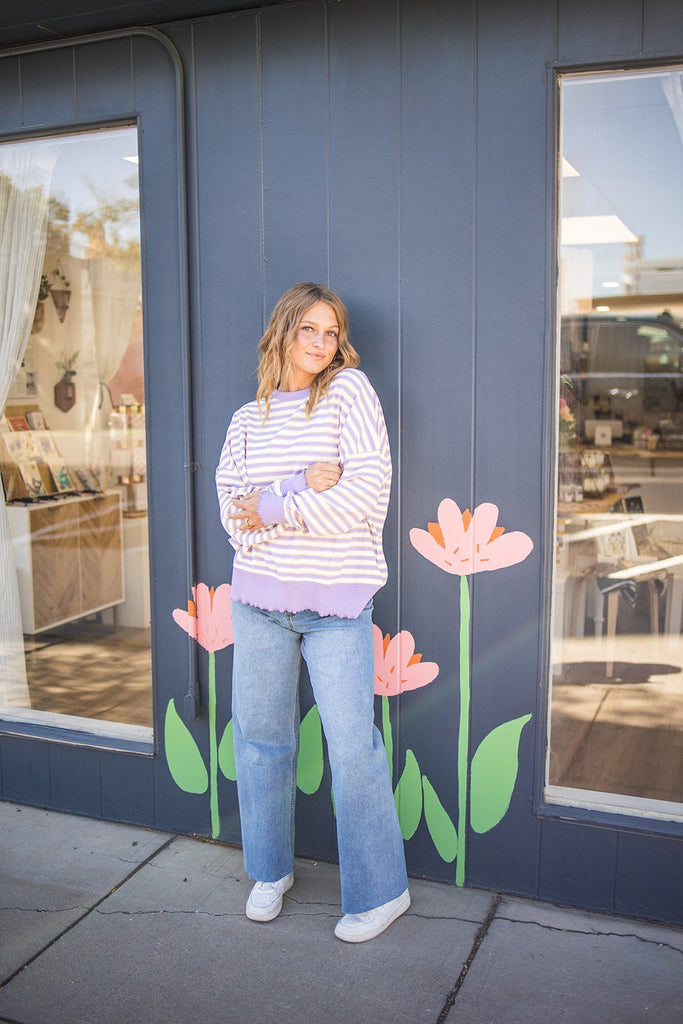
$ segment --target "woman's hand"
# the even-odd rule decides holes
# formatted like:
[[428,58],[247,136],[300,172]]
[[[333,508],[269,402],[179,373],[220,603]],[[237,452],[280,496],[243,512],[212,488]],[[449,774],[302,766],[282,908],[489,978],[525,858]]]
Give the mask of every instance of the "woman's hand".
[[241,499],[235,499],[233,503],[241,511],[228,516],[229,519],[240,520],[240,525],[243,530],[254,530],[264,528],[264,525],[261,520],[258,513],[258,502],[260,495],[260,490],[255,490]]
[[310,465],[305,471],[305,477],[307,485],[313,490],[319,493],[328,489],[337,484],[342,474],[342,468],[336,463],[317,462]]

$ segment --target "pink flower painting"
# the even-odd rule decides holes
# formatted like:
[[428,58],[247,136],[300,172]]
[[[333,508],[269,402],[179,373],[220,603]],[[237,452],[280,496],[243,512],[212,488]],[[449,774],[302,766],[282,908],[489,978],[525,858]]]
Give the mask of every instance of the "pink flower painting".
[[473,515],[467,508],[463,513],[452,498],[444,498],[439,504],[437,513],[438,523],[429,523],[427,530],[416,528],[410,529],[410,540],[415,549],[431,562],[450,574],[464,576],[514,565],[524,560],[533,549],[533,542],[527,534],[517,531],[506,533],[504,527],[497,525],[499,510],[495,504],[483,503],[477,506]]
[[192,590],[194,601],[188,601],[188,610],[176,609],[172,613],[174,621],[210,653],[224,649],[233,643],[232,610],[230,594],[231,588],[230,584],[224,583],[215,588],[210,588],[204,583],[198,583]]
[[431,683],[439,673],[439,665],[433,662],[422,662],[422,655],[415,652],[415,642],[411,633],[404,629],[392,638],[388,633],[383,637],[380,628],[373,624],[375,651],[375,693],[380,696],[395,696],[405,691],[417,689]]
[[226,583],[210,588],[204,582],[192,587],[193,600],[189,600],[187,611],[176,607],[171,614],[175,622],[208,652],[209,671],[208,688],[209,763],[208,772],[201,752],[192,734],[177,712],[174,699],[170,699],[167,706],[164,730],[166,759],[172,777],[182,791],[193,793],[204,793],[208,787],[210,794],[211,836],[216,839],[220,832],[220,819],[218,801],[218,772],[219,768],[228,779],[234,779],[234,757],[232,747],[232,722],[228,723],[219,743],[217,733],[216,653],[234,643],[232,620],[231,585]]
[[[447,573],[460,577],[460,619],[458,643],[460,708],[457,745],[458,789],[458,819],[454,843],[447,844],[456,861],[456,885],[464,885],[468,820],[473,831],[484,832],[495,826],[507,812],[518,770],[518,747],[522,728],[531,718],[530,713],[501,724],[485,737],[469,762],[470,702],[471,698],[470,627],[471,604],[468,577],[473,574],[504,568],[524,561],[534,548],[531,538],[521,531],[506,532],[498,523],[499,508],[493,503],[483,503],[475,507],[473,515],[467,508],[464,513],[452,498],[444,498],[437,508],[437,523],[429,522],[427,530],[416,528],[410,529],[410,540],[414,548],[426,559]],[[440,810],[436,816],[432,808],[432,819],[445,820]]]

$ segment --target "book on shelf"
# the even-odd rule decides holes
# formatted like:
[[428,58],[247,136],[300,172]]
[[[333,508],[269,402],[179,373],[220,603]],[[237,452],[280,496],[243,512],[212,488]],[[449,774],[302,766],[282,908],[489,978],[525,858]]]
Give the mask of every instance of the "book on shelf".
[[18,432],[23,431],[28,431],[31,429],[25,416],[9,416],[7,418],[12,431]]

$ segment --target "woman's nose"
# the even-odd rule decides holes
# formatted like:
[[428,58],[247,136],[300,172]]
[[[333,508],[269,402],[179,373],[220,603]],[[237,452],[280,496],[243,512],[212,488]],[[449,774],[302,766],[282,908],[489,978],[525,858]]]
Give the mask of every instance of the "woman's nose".
[[316,334],[313,338],[313,345],[319,347],[323,347],[324,341],[320,334]]

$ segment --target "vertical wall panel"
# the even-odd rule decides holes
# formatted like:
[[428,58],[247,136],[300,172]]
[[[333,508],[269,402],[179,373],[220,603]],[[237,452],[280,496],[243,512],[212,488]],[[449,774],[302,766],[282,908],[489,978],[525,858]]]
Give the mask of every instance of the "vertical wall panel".
[[132,43],[130,39],[123,39],[104,44],[83,45],[75,48],[76,103],[78,119],[84,121],[108,116],[120,117],[122,112],[134,112],[132,62]]
[[[536,711],[538,676],[538,629],[541,604],[539,548],[545,531],[540,512],[544,484],[539,473],[546,399],[541,385],[545,370],[547,268],[546,264],[548,131],[546,112],[545,57],[552,52],[555,29],[553,8],[539,0],[520,9],[480,4],[478,30],[478,84],[476,234],[475,505],[491,501],[500,508],[499,526],[529,534],[537,548],[523,564],[472,577],[472,752],[491,729],[504,722]],[[537,824],[530,813],[535,768],[533,734],[545,735],[544,724],[536,721],[522,733],[519,774],[509,812],[493,832],[471,838],[468,879],[523,891],[535,888]]]
[[[196,156],[196,208],[193,213],[196,253],[192,268],[198,298],[194,321],[195,337],[202,341],[192,347],[195,390],[195,456],[201,465],[197,475],[198,579],[212,586],[230,581],[232,552],[219,518],[214,475],[230,415],[241,405],[255,396],[256,346],[262,332],[260,119],[258,51],[258,19],[254,14],[200,22],[193,27],[192,73],[195,98],[191,112],[196,118],[191,134]],[[219,736],[231,716],[230,699],[231,649],[216,653],[217,725]],[[219,800],[222,838],[239,843],[240,836],[235,784],[220,777]]]
[[262,63],[264,263],[265,305],[267,316],[284,290],[297,281],[310,280],[328,283],[328,172],[327,159],[328,137],[328,93],[326,15],[324,6],[289,11],[276,9],[261,16]]
[[[398,270],[399,73],[396,6],[378,1],[351,0],[345,4],[329,6],[330,88],[330,282],[347,302],[351,320],[351,340],[361,355],[361,365],[380,395],[386,418],[394,458],[398,449],[398,369],[399,365]],[[376,620],[388,629],[395,616],[397,556],[396,489],[385,531],[385,549],[391,581],[375,598]]]
[[66,47],[51,52],[48,60],[40,53],[28,54],[21,57],[22,103],[24,126],[45,126],[53,124],[70,124],[76,119],[74,72],[74,53],[72,48]]
[[195,140],[197,169],[196,254],[192,270],[198,297],[194,327],[201,344],[193,347],[196,388],[195,435],[201,466],[198,482],[199,540],[199,578],[213,585],[230,580],[231,550],[218,518],[214,473],[231,413],[255,394],[256,345],[262,331],[261,266],[259,88],[256,15],[201,22],[194,27],[193,79],[197,121],[191,132]]
[[50,766],[49,759],[50,747],[47,742],[16,736],[2,735],[0,745],[0,752],[3,762],[2,782],[3,786],[2,799],[43,806],[50,806]]
[[643,0],[643,49],[645,53],[683,55],[683,8],[678,0]]
[[565,61],[594,59],[605,60],[626,54],[638,54],[641,48],[643,0],[603,0],[598,5],[591,0],[558,0],[558,58]]
[[0,96],[2,100],[0,104],[0,131],[10,131],[15,130],[21,125],[22,119],[20,93],[20,62],[18,58],[1,58],[0,63]]
[[126,754],[119,751],[108,751],[102,750],[101,755],[102,815],[106,819],[146,826],[155,819],[154,800],[154,779],[155,759],[147,755]]
[[352,0],[340,5],[331,5],[328,14],[330,25],[330,278],[332,286],[349,300],[354,343],[360,352],[363,367],[380,389],[395,440],[398,351],[398,174],[399,152],[397,23],[395,5],[374,1]]
[[610,829],[599,829],[567,821],[545,820],[541,826],[541,853],[538,894],[540,898],[568,905],[578,905],[600,911],[612,911],[614,904],[614,870],[618,833]]
[[[406,749],[411,749],[453,820],[457,820],[457,766],[455,753],[458,724],[457,657],[457,608],[458,580],[425,560],[409,543],[409,530],[435,520],[438,503],[447,496],[469,504],[472,457],[474,119],[474,6],[441,0],[427,6],[417,0],[407,0],[401,5],[402,131],[400,242],[402,370],[402,432],[396,497],[400,504],[401,627],[410,631],[424,660],[438,662],[440,676],[425,689],[401,696],[396,769],[402,771]],[[439,878],[454,879],[454,867],[440,859],[422,821],[422,826],[407,846],[409,868]]]
[[674,837],[647,835],[625,832],[619,836],[615,886],[615,912],[628,915],[648,917],[657,920],[680,924],[683,920],[683,888],[681,881],[683,870],[683,841],[679,826],[678,835]]
[[84,746],[70,746],[63,744],[56,744],[50,747],[51,795],[50,806],[57,810],[82,814],[97,817],[102,816],[100,751]]

